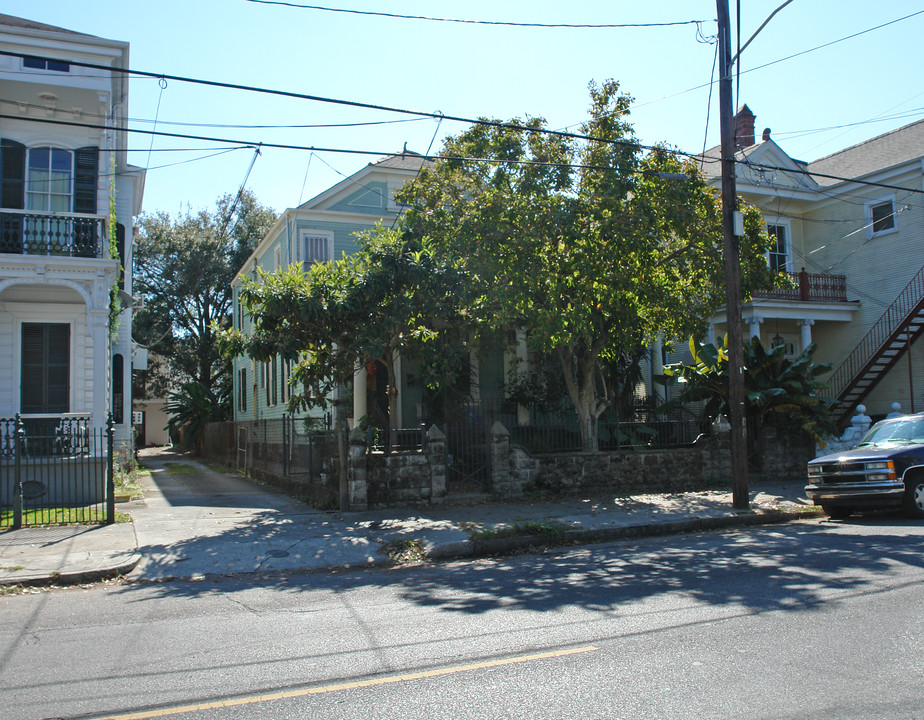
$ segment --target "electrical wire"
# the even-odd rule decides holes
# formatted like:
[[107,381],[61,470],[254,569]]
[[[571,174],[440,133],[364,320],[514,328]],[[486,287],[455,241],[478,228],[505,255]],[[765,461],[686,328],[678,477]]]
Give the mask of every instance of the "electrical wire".
[[693,20],[656,23],[586,24],[546,23],[477,20],[413,15],[383,12],[379,11],[367,11],[302,4],[280,0],[246,0],[256,4],[281,6],[290,8],[385,18],[474,25],[553,29],[608,29],[631,28],[648,28],[678,26],[696,24],[705,21]]
[[[31,118],[30,122],[84,127],[100,130],[111,130],[128,133],[153,134],[166,137],[226,143],[253,147],[256,143],[244,140],[193,135],[101,125],[46,118]],[[924,194],[924,189],[909,188],[882,183],[838,176],[810,171],[762,164],[753,164],[746,160],[735,159],[735,164],[744,164],[759,170],[770,170],[813,177],[818,177],[867,186]],[[554,167],[568,167],[576,169],[609,171],[621,169],[617,167],[591,165],[576,163],[552,163],[529,160],[516,161],[487,158],[448,156],[429,156],[420,156],[428,160],[454,160],[497,164],[505,162],[512,164]],[[281,143],[259,142],[260,147],[271,149],[296,150],[370,156],[389,156],[400,154],[389,151],[307,146]],[[626,141],[611,144],[631,145],[643,150],[657,150],[696,161],[702,159],[701,155],[689,153],[684,151],[656,146],[647,146]],[[0,114],[0,119],[20,119],[16,116]],[[706,158],[702,162],[711,164],[719,162],[718,159]],[[633,173],[647,174],[643,171],[629,170]],[[523,128],[529,132],[533,129]],[[662,173],[648,173],[658,175]]]

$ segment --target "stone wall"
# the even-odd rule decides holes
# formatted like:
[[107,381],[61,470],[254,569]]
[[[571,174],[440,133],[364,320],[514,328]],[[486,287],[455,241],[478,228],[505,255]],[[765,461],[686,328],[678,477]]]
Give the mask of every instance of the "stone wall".
[[[514,498],[533,492],[567,495],[602,492],[623,494],[684,491],[731,487],[730,451],[727,432],[716,432],[710,437],[704,437],[691,446],[660,450],[639,450],[533,456],[521,447],[511,444],[508,430],[498,422],[491,430],[491,486],[496,496]],[[439,504],[451,499],[447,495],[446,438],[436,426],[430,428],[423,452],[390,453],[368,452],[365,435],[356,429],[345,442],[346,473],[340,474],[338,439],[332,435],[323,457],[317,457],[320,472],[309,477],[279,477],[272,469],[247,468],[249,473],[321,506],[354,511],[401,506]],[[815,452],[810,443],[791,443],[769,434],[764,438],[763,479],[802,481],[805,477],[805,465]],[[761,479],[752,473],[751,481]]]

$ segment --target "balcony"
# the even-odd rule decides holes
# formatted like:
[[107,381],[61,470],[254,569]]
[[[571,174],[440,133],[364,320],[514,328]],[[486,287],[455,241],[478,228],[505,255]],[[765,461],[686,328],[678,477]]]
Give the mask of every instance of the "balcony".
[[807,273],[804,268],[799,273],[787,273],[796,287],[753,292],[753,298],[817,302],[847,302],[846,285],[846,276],[814,273]]
[[0,253],[23,255],[76,257],[101,259],[109,257],[109,245],[106,230],[106,220],[103,216],[68,213],[39,213],[27,211],[5,209],[0,212]]

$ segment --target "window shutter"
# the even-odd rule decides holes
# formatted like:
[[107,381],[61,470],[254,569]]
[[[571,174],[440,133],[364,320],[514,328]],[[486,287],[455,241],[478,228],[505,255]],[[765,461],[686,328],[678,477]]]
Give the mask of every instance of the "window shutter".
[[119,264],[120,265],[119,288],[124,290],[125,282],[125,226],[119,222],[116,227],[116,240]]
[[91,146],[77,149],[74,153],[75,161],[74,206],[74,212],[93,214],[97,213],[97,195],[99,148]]
[[21,412],[26,413],[42,413],[65,412],[69,411],[70,344],[70,325],[65,323],[22,323]]
[[26,150],[23,144],[7,139],[1,139],[0,144],[0,164],[2,168],[2,190],[0,190],[0,207],[12,209],[24,209],[25,199],[25,164]]

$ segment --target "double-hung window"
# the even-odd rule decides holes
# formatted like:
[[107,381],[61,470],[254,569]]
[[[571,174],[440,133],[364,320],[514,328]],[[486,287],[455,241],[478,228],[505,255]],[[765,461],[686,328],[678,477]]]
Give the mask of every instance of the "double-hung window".
[[791,248],[789,238],[789,229],[786,225],[778,224],[767,224],[767,231],[772,242],[768,254],[768,262],[771,270],[778,272],[787,272],[791,271]]
[[73,151],[50,147],[35,147],[28,150],[28,157],[26,195],[26,209],[43,212],[70,212],[72,207],[73,174]]

